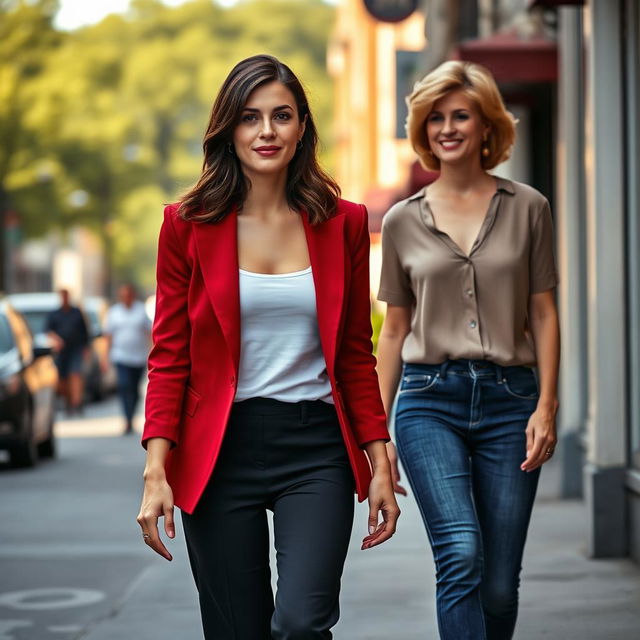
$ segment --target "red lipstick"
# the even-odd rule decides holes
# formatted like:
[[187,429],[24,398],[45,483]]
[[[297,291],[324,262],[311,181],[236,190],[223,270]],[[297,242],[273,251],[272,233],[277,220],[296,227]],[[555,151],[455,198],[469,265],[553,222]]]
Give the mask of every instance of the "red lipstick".
[[261,146],[254,149],[257,153],[264,157],[270,157],[276,154],[282,147],[271,145],[264,145],[266,146]]

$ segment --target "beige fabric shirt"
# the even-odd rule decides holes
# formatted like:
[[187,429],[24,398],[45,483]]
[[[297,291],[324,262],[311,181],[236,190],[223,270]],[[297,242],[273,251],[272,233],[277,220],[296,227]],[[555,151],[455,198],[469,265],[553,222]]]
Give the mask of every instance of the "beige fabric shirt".
[[548,201],[532,187],[497,177],[497,188],[477,237],[468,257],[447,234],[437,229],[423,190],[391,207],[382,220],[382,271],[378,299],[394,305],[412,306],[411,329],[403,344],[402,357],[405,362],[437,364],[449,359],[485,359],[504,366],[516,365],[535,366],[536,360],[532,338],[527,326],[529,295],[554,288],[558,281],[554,255],[552,221]]

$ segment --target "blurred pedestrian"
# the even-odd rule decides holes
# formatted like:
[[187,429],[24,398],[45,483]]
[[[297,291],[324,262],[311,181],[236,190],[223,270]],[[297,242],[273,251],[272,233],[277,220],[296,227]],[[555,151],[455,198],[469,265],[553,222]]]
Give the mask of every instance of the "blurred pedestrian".
[[65,401],[66,412],[70,415],[81,414],[82,410],[84,387],[83,362],[88,356],[89,335],[84,315],[79,308],[71,305],[69,292],[66,288],[59,291],[61,298],[61,306],[48,314],[45,329],[52,343],[59,376],[59,390]]
[[[104,333],[108,341],[107,356],[116,369],[117,377],[117,388],[125,419],[124,434],[133,433],[133,419],[140,395],[140,382],[146,367],[150,343],[151,322],[145,310],[143,302],[137,299],[135,287],[131,284],[122,284],[118,292],[119,301],[108,310],[105,323]],[[110,362],[106,361],[101,364],[104,371],[108,368]]]
[[[437,569],[437,606],[440,637],[446,640],[504,640],[512,638],[516,621],[521,560],[541,465],[552,458],[556,441],[557,381],[559,361],[559,331],[554,292],[557,282],[549,202],[530,186],[491,175],[489,171],[508,157],[515,137],[515,123],[505,108],[492,75],[480,65],[456,61],[442,64],[417,84],[409,98],[408,135],[424,167],[441,173],[435,182],[393,206],[383,219],[382,246],[383,257],[379,299],[388,304],[378,349],[380,384],[385,407],[390,410],[399,385],[395,417],[395,436],[400,458],[425,522]],[[400,484],[394,445],[388,444],[396,491],[406,493]]]
[[[289,68],[271,56],[259,55],[238,63],[224,82],[214,104],[204,142],[205,160],[201,180],[178,204],[167,206],[159,242],[156,304],[143,441],[147,448],[144,494],[138,521],[148,545],[169,560],[171,556],[158,535],[157,520],[164,515],[167,536],[174,537],[173,501],[182,509],[183,523],[207,639],[328,638],[337,621],[340,580],[352,526],[355,489],[360,499],[369,498],[368,534],[362,548],[371,548],[392,536],[398,514],[385,446],[388,436],[372,355],[369,291],[369,237],[365,207],[339,199],[338,185],[317,166],[317,133],[302,86]],[[274,513],[274,540],[277,551],[278,589],[274,604],[270,581],[267,509]]]

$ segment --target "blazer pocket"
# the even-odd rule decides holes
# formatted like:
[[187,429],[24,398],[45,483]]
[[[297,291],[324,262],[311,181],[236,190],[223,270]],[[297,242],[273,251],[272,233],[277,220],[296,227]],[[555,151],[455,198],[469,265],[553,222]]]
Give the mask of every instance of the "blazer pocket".
[[184,413],[190,417],[194,416],[200,400],[200,396],[191,386],[187,385],[185,397],[184,402]]

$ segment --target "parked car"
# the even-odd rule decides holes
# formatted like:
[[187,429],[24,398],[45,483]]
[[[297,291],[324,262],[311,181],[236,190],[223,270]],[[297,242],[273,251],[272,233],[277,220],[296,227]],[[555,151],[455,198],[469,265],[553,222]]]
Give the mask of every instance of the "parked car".
[[[12,294],[8,296],[10,304],[24,316],[34,337],[35,344],[39,347],[51,347],[50,340],[46,330],[47,315],[61,306],[60,295],[55,292],[34,292],[26,293]],[[85,382],[85,396],[91,400],[100,400],[104,394],[104,389],[99,357],[94,348],[93,344],[91,344],[90,356],[83,361],[83,375]],[[91,337],[91,323],[85,312],[85,320]]]
[[37,347],[52,347],[51,342],[46,332],[46,327],[47,317],[50,312],[60,307],[60,294],[52,292],[39,292],[37,293],[27,293],[11,294],[6,298],[12,307],[16,310],[25,318],[33,336],[34,342]]
[[54,422],[55,414],[55,396],[58,378],[57,372],[49,347],[36,346],[26,321],[6,300],[0,300],[0,449],[8,449],[11,462],[14,466],[27,467],[35,465],[39,455],[43,457],[53,457],[55,453]]

